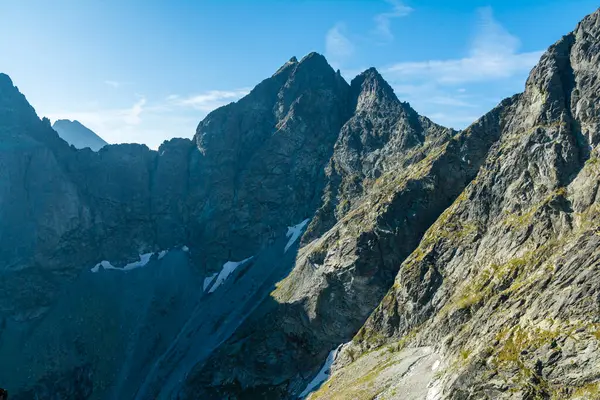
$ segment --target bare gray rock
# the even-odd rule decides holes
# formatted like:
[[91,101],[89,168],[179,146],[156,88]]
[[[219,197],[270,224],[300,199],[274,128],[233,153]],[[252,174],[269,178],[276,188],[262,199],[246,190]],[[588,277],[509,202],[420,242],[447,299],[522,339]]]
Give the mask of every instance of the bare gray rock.
[[574,32],[562,38],[546,52],[529,77],[525,90],[502,114],[500,139],[492,148],[476,178],[426,233],[418,248],[402,265],[393,287],[348,348],[350,352],[360,353],[384,344],[433,345],[445,360],[438,375],[439,399],[470,399],[597,398],[599,391],[598,346],[600,321],[597,240],[597,190],[599,177],[596,165],[597,155],[598,114],[582,110],[598,101],[598,46],[600,39],[600,10],[583,20]]

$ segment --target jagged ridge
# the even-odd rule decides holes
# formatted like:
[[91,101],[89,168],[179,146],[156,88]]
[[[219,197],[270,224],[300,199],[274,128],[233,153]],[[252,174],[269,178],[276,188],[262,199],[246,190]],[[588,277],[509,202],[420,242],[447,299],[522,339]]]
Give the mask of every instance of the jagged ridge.
[[[409,377],[393,382],[384,377],[401,358],[385,356],[386,352],[406,354],[405,347],[428,346],[429,354],[436,353],[441,365],[435,376],[430,375],[428,398],[443,399],[468,398],[595,398],[599,391],[597,350],[600,344],[600,283],[597,279],[600,259],[597,250],[597,191],[600,175],[596,167],[598,136],[598,116],[586,111],[598,103],[598,47],[600,43],[600,10],[581,21],[574,32],[562,38],[546,52],[528,79],[525,91],[502,113],[500,139],[492,148],[476,178],[429,230],[415,252],[402,264],[394,286],[340,358],[339,369],[322,389],[311,398],[343,398],[375,395],[398,399]],[[373,357],[356,355],[375,348],[388,349],[378,353],[378,363],[387,363],[385,368],[375,369],[367,364]]]

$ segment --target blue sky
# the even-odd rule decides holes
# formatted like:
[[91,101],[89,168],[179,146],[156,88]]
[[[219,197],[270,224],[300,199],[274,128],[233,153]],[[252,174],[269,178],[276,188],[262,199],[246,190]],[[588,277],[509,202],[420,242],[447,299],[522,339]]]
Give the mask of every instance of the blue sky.
[[0,16],[0,72],[8,73],[42,117],[79,119],[110,143],[140,142],[156,149],[163,140],[173,137],[192,137],[199,121],[212,109],[237,99],[293,56],[301,57],[311,51],[323,53],[335,68],[339,68],[348,81],[365,68],[375,66],[390,83],[401,100],[408,101],[420,113],[446,126],[463,128],[494,106],[503,98],[522,91],[526,77],[542,51],[576,26],[577,22],[598,7],[597,1],[582,0],[458,1],[432,0],[276,1],[108,0],[100,2],[73,0],[2,1]]

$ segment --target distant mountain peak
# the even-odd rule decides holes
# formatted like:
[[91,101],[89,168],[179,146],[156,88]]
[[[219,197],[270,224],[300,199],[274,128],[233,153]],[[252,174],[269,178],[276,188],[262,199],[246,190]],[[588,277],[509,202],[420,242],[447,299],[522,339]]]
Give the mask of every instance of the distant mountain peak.
[[14,86],[12,81],[10,77],[6,74],[2,73],[0,73],[0,87],[7,86],[13,87]]
[[61,119],[54,122],[52,127],[59,135],[59,136],[70,144],[79,149],[88,147],[94,151],[98,151],[99,150],[108,143],[91,130],[85,126],[80,122],[76,120]]

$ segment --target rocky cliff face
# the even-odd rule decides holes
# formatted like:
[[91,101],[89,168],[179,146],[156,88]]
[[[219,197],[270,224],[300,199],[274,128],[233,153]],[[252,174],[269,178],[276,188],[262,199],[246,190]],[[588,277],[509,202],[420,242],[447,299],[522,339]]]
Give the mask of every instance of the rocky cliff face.
[[[598,359],[600,308],[597,242],[597,190],[600,176],[596,167],[598,136],[598,113],[594,111],[598,102],[598,50],[600,35],[600,13],[596,12],[581,22],[574,32],[564,37],[549,49],[528,79],[525,92],[516,98],[509,107],[501,105],[500,138],[492,147],[475,179],[428,230],[418,248],[403,262],[393,287],[352,342],[346,347],[330,382],[310,398],[402,398],[403,378],[395,382],[386,377],[402,357],[393,355],[415,346],[430,346],[419,362],[425,362],[435,354],[437,371],[429,383],[428,398],[440,399],[495,398],[596,398],[598,394]],[[360,355],[375,348],[388,350],[377,354],[379,365],[373,366],[373,355]]]
[[317,206],[324,181],[323,166],[331,156],[333,147],[339,131],[349,114],[347,100],[349,88],[343,78],[330,67],[322,55],[311,53],[299,62],[294,58],[284,65],[270,78],[262,82],[240,101],[216,110],[199,124],[194,140],[198,148],[190,162],[200,172],[191,177],[190,188],[194,205],[190,213],[190,242],[203,243],[204,249],[201,261],[211,268],[218,268],[225,258],[243,259],[256,253],[258,249],[272,242],[278,230],[298,223],[311,216]]
[[[264,303],[208,361],[192,375],[186,389],[188,397],[223,398],[230,396],[242,398],[277,398],[301,394],[308,375],[316,371],[329,351],[352,337],[391,285],[400,263],[417,245],[424,231],[452,201],[475,175],[478,167],[494,139],[494,120],[490,121],[491,129],[461,134],[442,128],[419,116],[406,104],[400,103],[376,71],[370,70],[355,80],[355,115],[343,126],[329,166],[337,162],[348,167],[335,172],[329,167],[329,180],[323,196],[325,207],[332,198],[339,202],[352,197],[354,204],[337,210],[329,218],[339,218],[332,228],[300,249],[294,268],[284,280],[280,281],[268,302]],[[357,186],[369,188],[362,196],[360,192],[334,194],[337,179],[340,187],[349,182],[360,182]],[[363,160],[376,160],[381,166],[381,173],[375,178],[364,173]],[[311,228],[319,225],[323,214],[317,213],[306,236],[315,235]],[[355,126],[374,126],[373,130],[365,132]],[[386,125],[392,128],[391,132],[380,129]],[[376,138],[384,135],[379,144]]]
[[[598,393],[600,305],[597,256],[598,120],[600,25],[598,11],[549,49],[528,79],[525,93],[508,98],[461,133],[438,126],[401,101],[374,68],[362,73],[348,85],[317,53],[289,61],[244,98],[209,114],[198,126],[194,140],[168,140],[155,152],[141,145],[108,145],[96,152],[71,148],[35,112],[5,75],[0,75],[0,354],[0,382],[18,397],[246,399],[314,398],[367,399],[591,398]],[[326,358],[333,363],[331,378],[318,389],[321,380],[314,380]]]

